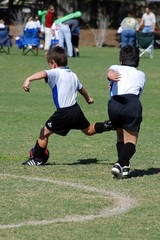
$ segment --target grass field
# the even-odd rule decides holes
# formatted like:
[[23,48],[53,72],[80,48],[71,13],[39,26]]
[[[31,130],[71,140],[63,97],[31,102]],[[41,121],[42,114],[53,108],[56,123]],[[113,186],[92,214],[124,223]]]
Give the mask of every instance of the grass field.
[[[141,60],[139,68],[146,73],[147,81],[141,100],[143,107],[143,119],[136,152],[131,163],[131,178],[124,180],[116,180],[112,178],[110,171],[116,159],[115,136],[115,131],[105,133],[91,137],[87,137],[79,131],[71,131],[65,138],[55,135],[51,137],[49,142],[50,158],[46,166],[36,167],[28,167],[20,165],[28,156],[30,148],[34,145],[42,126],[55,109],[52,100],[50,89],[43,81],[32,83],[30,93],[23,92],[22,85],[27,76],[37,71],[48,68],[42,49],[37,57],[32,55],[23,56],[21,51],[13,47],[10,55],[0,54],[0,121],[1,125],[0,144],[0,224],[0,240],[108,240],[112,239],[151,240],[160,239],[160,163],[159,159],[160,147],[160,99],[159,95],[160,87],[160,76],[159,72],[160,50],[154,50],[154,60],[147,58]],[[80,58],[69,58],[69,67],[76,73],[95,101],[93,105],[88,105],[82,97],[78,94],[78,101],[88,118],[92,122],[108,119],[107,110],[107,102],[109,98],[106,79],[106,71],[110,65],[119,63],[119,48],[108,48],[80,47]]]

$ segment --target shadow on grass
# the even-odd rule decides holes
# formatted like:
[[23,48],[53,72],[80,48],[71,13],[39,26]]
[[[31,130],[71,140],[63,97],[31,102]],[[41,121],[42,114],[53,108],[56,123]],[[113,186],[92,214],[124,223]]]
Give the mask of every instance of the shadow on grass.
[[141,170],[137,169],[134,169],[131,173],[130,177],[132,178],[133,177],[143,177],[145,175],[150,175],[159,174],[160,172],[160,168],[147,168],[149,169],[144,170],[146,169]]
[[[95,158],[89,158],[87,159],[81,159],[76,162],[68,163],[46,163],[45,166],[48,165],[48,166],[51,165],[66,165],[70,166],[77,165],[85,165],[94,164],[111,165],[112,167],[113,163],[108,163],[109,159],[103,160],[99,160]],[[146,169],[133,169],[135,170],[131,171],[130,178],[135,177],[142,177],[146,175],[150,175],[159,174],[160,172],[160,168],[150,168]]]
[[108,159],[104,160],[98,160],[95,158],[90,158],[86,159],[81,159],[75,162],[69,163],[47,163],[44,165],[83,165],[96,164],[113,165],[113,163],[108,163],[109,160]]

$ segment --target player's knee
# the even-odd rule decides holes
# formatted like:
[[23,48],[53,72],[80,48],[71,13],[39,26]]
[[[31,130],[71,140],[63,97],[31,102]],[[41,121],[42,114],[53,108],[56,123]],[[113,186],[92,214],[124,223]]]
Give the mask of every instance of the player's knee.
[[53,132],[52,132],[44,126],[41,130],[40,133],[40,139],[43,140],[44,138],[48,138]]

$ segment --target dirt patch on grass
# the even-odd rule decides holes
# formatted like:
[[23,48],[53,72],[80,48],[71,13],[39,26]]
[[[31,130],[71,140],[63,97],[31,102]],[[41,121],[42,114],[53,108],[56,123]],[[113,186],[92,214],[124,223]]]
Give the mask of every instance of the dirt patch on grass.
[[[98,31],[99,30],[91,29],[93,30],[89,29],[81,29],[80,38],[80,46],[94,46],[96,45],[94,33],[97,35],[99,34]],[[119,42],[118,38],[116,34],[116,30],[108,29],[106,32],[105,36],[104,45],[104,46],[115,47],[119,47]]]

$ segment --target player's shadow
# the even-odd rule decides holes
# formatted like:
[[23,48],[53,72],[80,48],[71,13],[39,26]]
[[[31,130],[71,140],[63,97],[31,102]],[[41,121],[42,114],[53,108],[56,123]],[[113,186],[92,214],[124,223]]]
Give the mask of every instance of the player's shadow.
[[105,164],[106,166],[107,162],[108,161],[110,160],[99,160],[95,158],[90,158],[86,159],[81,159],[76,162],[66,164],[69,165],[82,165],[97,164]]
[[[113,166],[113,163],[109,162],[110,161],[109,159],[103,160],[99,160],[95,158],[90,158],[86,159],[80,159],[75,162],[69,163],[47,163],[44,165],[66,165],[70,166],[79,165],[85,165],[96,164],[109,165]],[[147,175],[151,175],[158,174],[160,173],[160,168],[149,168],[147,169],[137,169],[131,170],[130,178],[135,177],[142,177]]]
[[131,179],[133,177],[142,177],[147,175],[151,175],[158,174],[160,173],[160,168],[147,168],[149,169],[145,169],[139,170],[141,169],[133,169],[135,170],[131,171],[131,176],[130,174]]
[[96,164],[113,165],[112,163],[108,163],[109,159],[103,160],[99,160],[95,158],[89,158],[87,159],[80,159],[75,162],[69,163],[46,163],[46,165],[83,165]]

